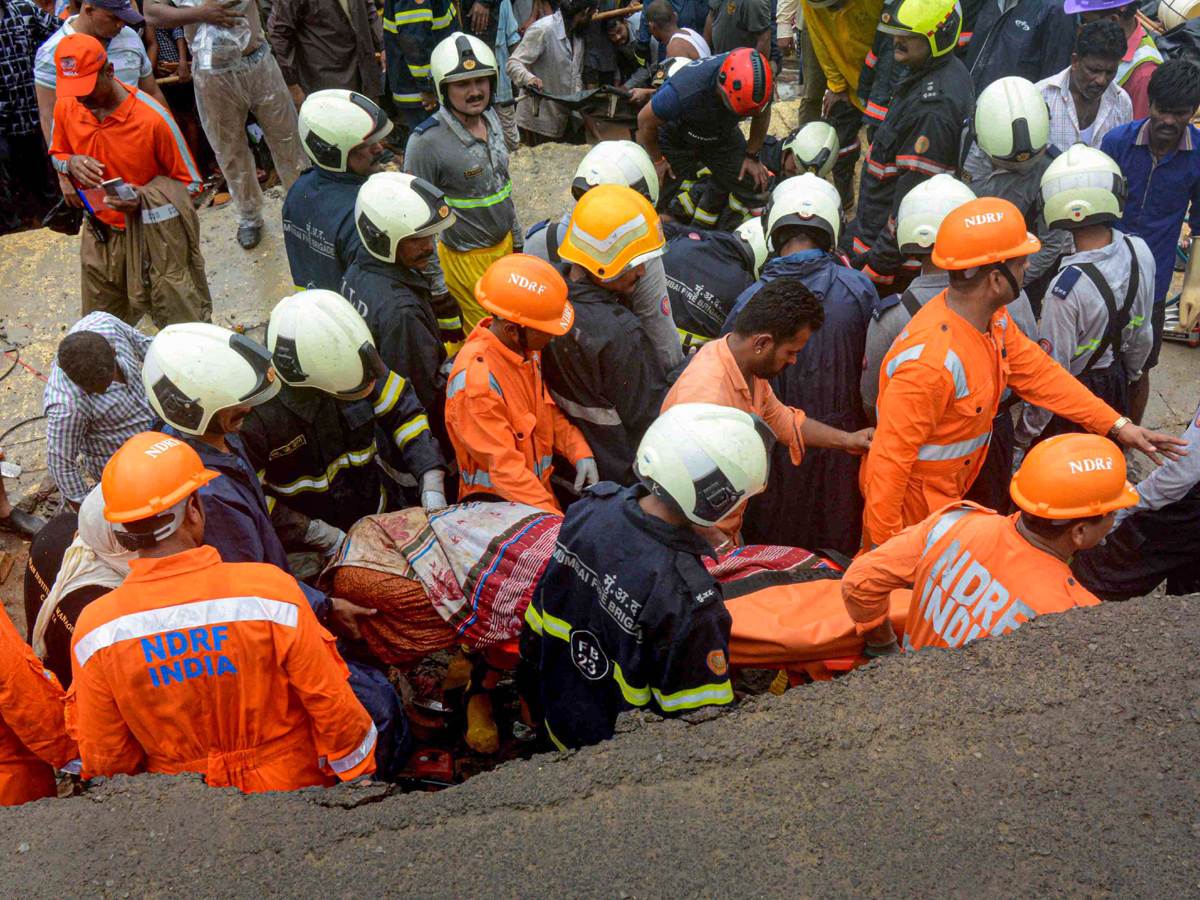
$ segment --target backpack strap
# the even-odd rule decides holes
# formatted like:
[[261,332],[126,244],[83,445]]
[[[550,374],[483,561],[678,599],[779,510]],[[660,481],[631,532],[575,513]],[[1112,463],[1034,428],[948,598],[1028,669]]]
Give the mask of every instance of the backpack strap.
[[900,301],[911,317],[915,316],[922,308],[920,303],[910,289],[904,292],[900,297]]
[[558,230],[559,222],[555,221],[551,221],[547,226],[546,236],[547,248],[547,255],[552,264],[557,265],[562,262],[561,258],[558,252],[559,245]]
[[1108,311],[1108,326],[1100,344],[1089,358],[1080,376],[1088,373],[1099,361],[1106,349],[1112,347],[1114,363],[1124,364],[1121,335],[1130,322],[1130,312],[1140,285],[1140,272],[1135,250],[1128,236],[1124,236],[1124,240],[1131,256],[1130,273],[1126,295],[1121,310],[1117,309],[1115,296],[1108,282],[1093,263],[1080,263],[1073,266],[1086,275],[1094,284],[1104,300]]

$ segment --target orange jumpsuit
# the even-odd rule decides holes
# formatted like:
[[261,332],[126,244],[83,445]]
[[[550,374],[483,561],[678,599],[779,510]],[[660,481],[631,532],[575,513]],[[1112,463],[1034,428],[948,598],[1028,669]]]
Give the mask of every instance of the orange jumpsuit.
[[[806,417],[803,411],[784,405],[777,397],[767,380],[755,377],[749,386],[729,348],[726,337],[705,344],[685,368],[664,399],[662,411],[682,403],[706,403],[739,409],[762,418],[781,443],[789,447],[791,461],[798,466],[802,460],[805,447],[799,431]],[[745,510],[744,506],[716,524],[731,540],[737,541]]]
[[980,637],[1011,632],[1038,615],[1099,604],[1098,599],[1077,583],[1067,563],[1029,543],[1015,528],[1019,513],[1006,518],[969,503],[953,503],[854,561],[842,580],[843,599],[860,635],[876,627],[888,617],[891,591],[912,586],[913,594],[902,641],[905,651],[929,646],[956,647]]
[[203,774],[210,786],[233,786],[247,792],[328,785],[374,772],[375,724],[349,688],[347,667],[336,650],[333,636],[321,627],[294,579],[271,564],[222,562],[215,548],[203,546],[165,558],[133,558],[130,575],[121,586],[87,606],[79,617],[72,642],[73,683],[67,697],[67,728],[79,742],[84,778],[150,772]]
[[880,372],[877,430],[859,478],[865,499],[863,548],[879,545],[899,531],[924,519],[931,511],[963,497],[981,468],[991,438],[991,427],[1005,388],[1009,385],[1025,399],[1104,435],[1120,416],[1021,333],[1005,307],[993,315],[986,335],[947,307],[944,291],[922,307],[885,355]]
[[65,768],[79,756],[76,744],[66,733],[63,708],[63,692],[56,677],[44,667],[32,650],[20,637],[4,609],[0,605],[0,806],[15,805],[56,795],[55,768]]
[[461,476],[460,502],[470,500],[471,494],[487,492],[553,513],[562,512],[550,488],[553,452],[557,451],[573,463],[593,455],[584,437],[552,400],[542,378],[540,352],[531,352],[529,361],[507,348],[488,328],[494,318],[487,317],[478,324],[456,356],[447,387],[446,420]]

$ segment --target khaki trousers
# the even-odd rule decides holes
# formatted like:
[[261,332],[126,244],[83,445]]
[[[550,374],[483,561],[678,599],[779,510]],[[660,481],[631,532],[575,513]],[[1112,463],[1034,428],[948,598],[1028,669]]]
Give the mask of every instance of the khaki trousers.
[[85,220],[81,233],[81,277],[82,311],[83,317],[94,311],[106,311],[134,327],[146,311],[142,306],[135,307],[129,300],[126,270],[127,236],[124,229],[108,227],[108,239],[106,243],[97,242],[89,225]]
[[812,44],[810,33],[806,27],[800,31],[800,47],[803,85],[799,111],[798,123],[802,126],[808,122],[822,119],[822,105],[827,83],[825,75]]

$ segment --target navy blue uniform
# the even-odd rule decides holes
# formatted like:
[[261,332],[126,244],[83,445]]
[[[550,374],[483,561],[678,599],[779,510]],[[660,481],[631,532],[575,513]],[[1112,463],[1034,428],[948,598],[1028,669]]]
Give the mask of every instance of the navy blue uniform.
[[704,344],[720,335],[722,326],[738,297],[754,282],[751,252],[745,243],[735,235],[724,232],[699,230],[665,222],[664,232],[668,240],[668,248],[663,260],[672,315],[685,350]]
[[293,282],[297,290],[318,288],[339,292],[343,276],[361,243],[354,221],[354,209],[358,191],[367,178],[350,172],[342,173],[330,172],[315,166],[299,176],[287,194],[282,209],[284,240]]
[[[382,14],[384,30],[383,41],[387,65],[387,77],[393,100],[399,110],[404,113],[410,130],[419,125],[428,115],[422,104],[420,93],[434,93],[430,73],[430,57],[435,45],[451,33],[448,29],[455,17],[457,10],[452,0],[384,0]],[[496,19],[497,13],[493,9],[490,18],[493,23]]]
[[554,552],[533,594],[521,639],[521,658],[536,668],[547,729],[559,749],[593,744],[612,737],[617,714],[631,708],[647,708],[667,717],[705,706],[728,705],[734,700],[727,669],[731,618],[723,603],[721,586],[705,568],[701,557],[714,555],[709,544],[693,532],[645,514],[637,503],[647,489],[603,482],[587,490],[582,499],[567,510]]
[[[739,297],[723,333],[728,333],[737,314],[762,285],[779,277],[799,279],[823,304],[826,320],[797,356],[797,360],[770,383],[782,403],[805,411],[808,417],[850,433],[868,425],[862,406],[860,383],[868,323],[877,295],[869,278],[816,249],[769,261],[764,267],[761,280]],[[827,448],[807,448],[801,466],[792,466],[786,445],[775,447],[770,489],[749,502],[742,532],[747,543],[772,543],[816,549],[831,548],[851,556],[860,548],[863,502],[858,487],[859,457]]]
[[973,23],[973,33],[966,59],[976,94],[1001,77],[1018,76],[1035,82],[1065,70],[1071,63],[1072,51],[1078,26],[1078,16],[1064,12],[1063,0],[1021,0],[1002,13],[996,0],[984,0]]

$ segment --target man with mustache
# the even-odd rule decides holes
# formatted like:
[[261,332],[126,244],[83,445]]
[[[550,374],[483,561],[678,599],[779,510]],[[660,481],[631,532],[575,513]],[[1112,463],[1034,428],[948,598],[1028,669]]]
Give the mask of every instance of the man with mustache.
[[445,203],[457,212],[441,239],[440,271],[461,312],[467,334],[488,314],[474,296],[475,285],[492,263],[510,253],[523,251],[524,237],[511,196],[512,185],[508,169],[508,152],[499,118],[492,108],[498,71],[494,54],[484,41],[457,31],[435,47],[430,62],[432,78],[441,107],[409,137],[405,158],[405,170],[445,191]]
[[1070,67],[1037,83],[1049,109],[1050,119],[1049,141],[1060,152],[1064,152],[1075,143],[1081,142],[1098,149],[1107,132],[1134,119],[1132,101],[1116,80],[1125,46],[1124,35],[1119,25],[1108,19],[1082,25],[1077,35]]
[[299,290],[314,288],[339,291],[345,272],[361,244],[354,223],[354,205],[360,188],[371,175],[381,171],[382,142],[392,130],[391,122],[378,106],[365,96],[349,90],[330,90],[317,91],[307,97],[299,111],[299,129],[302,148],[314,166],[303,173],[289,190],[282,209],[284,240],[294,285]]
[[1190,234],[1200,229],[1200,132],[1191,122],[1200,107],[1200,67],[1185,60],[1171,60],[1156,69],[1148,84],[1149,116],[1114,129],[1105,136],[1100,149],[1117,162],[1127,181],[1128,193],[1122,219],[1116,224],[1120,229],[1144,238],[1155,257],[1155,289],[1152,316],[1154,342],[1141,379],[1130,388],[1130,418],[1139,423],[1150,394],[1150,370],[1158,364],[1164,326],[1166,301],[1174,269],[1174,259],[1184,217],[1188,216]]

